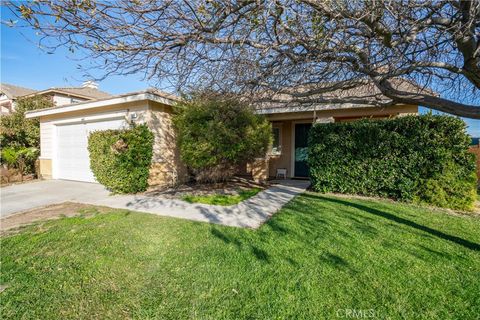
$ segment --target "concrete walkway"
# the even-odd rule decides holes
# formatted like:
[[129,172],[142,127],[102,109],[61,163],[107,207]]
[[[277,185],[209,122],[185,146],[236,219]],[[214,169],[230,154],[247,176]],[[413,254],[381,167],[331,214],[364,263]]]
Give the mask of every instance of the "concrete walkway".
[[309,181],[299,180],[285,180],[259,193],[253,197],[236,205],[230,206],[224,206],[200,204],[195,203],[191,204],[181,200],[161,198],[157,196],[133,195],[113,196],[99,200],[83,202],[90,204],[106,206],[114,208],[126,209],[151,213],[159,215],[206,222],[238,227],[242,227],[257,228],[284,205],[297,195],[305,191],[309,185]]
[[65,201],[70,201],[150,213],[159,215],[239,227],[257,228],[284,205],[297,195],[305,191],[310,181],[298,180],[282,180],[251,198],[239,204],[231,206],[222,206],[199,204],[192,204],[179,200],[162,198],[158,196],[138,195],[119,195],[109,196],[107,191],[100,185],[96,184],[56,180],[38,182],[27,184],[2,188],[1,198],[2,202],[1,212],[2,217],[16,212]]

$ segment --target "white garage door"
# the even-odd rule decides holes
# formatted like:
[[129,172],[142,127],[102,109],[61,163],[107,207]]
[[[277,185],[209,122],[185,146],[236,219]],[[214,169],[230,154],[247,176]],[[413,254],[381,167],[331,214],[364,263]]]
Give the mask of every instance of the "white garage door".
[[90,168],[90,164],[88,148],[88,136],[90,132],[111,129],[120,129],[125,127],[125,119],[115,119],[113,120],[107,120],[92,122],[69,124],[61,125],[57,125],[57,147],[56,151],[57,169],[57,178],[62,179],[91,182],[96,182],[96,181]]

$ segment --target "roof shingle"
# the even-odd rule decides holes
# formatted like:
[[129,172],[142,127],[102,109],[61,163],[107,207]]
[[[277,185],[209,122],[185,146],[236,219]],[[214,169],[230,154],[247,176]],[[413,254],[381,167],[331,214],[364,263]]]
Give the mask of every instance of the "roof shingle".
[[53,87],[48,89],[37,92],[39,94],[43,94],[51,92],[56,92],[63,93],[71,95],[75,95],[77,96],[90,98],[94,100],[107,98],[112,97],[112,95],[103,91],[101,91],[95,88],[87,87]]
[[22,87],[9,84],[5,83],[0,83],[0,91],[4,94],[10,99],[15,99],[19,97],[35,93],[38,91],[31,89]]

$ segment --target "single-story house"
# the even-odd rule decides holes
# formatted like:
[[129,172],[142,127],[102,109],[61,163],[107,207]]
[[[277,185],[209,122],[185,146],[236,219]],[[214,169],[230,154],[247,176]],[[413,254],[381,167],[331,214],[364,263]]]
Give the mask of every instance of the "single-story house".
[[[155,135],[154,150],[149,184],[154,185],[172,184],[183,180],[187,173],[181,162],[177,147],[175,133],[172,123],[172,107],[179,101],[177,97],[154,89],[144,91],[132,93],[101,99],[28,112],[26,118],[39,118],[41,139],[40,176],[46,179],[64,179],[91,182],[95,182],[94,176],[90,169],[87,145],[89,133],[96,130],[117,129],[128,127],[131,122],[147,124]],[[278,169],[286,169],[287,177],[307,177],[308,171],[305,159],[308,129],[316,122],[349,121],[364,118],[386,118],[418,113],[418,105],[400,105],[385,107],[375,107],[359,104],[340,104],[303,106],[266,104],[258,106],[257,112],[266,116],[272,124],[274,142],[270,154],[245,168],[245,172],[260,180],[275,176]]]

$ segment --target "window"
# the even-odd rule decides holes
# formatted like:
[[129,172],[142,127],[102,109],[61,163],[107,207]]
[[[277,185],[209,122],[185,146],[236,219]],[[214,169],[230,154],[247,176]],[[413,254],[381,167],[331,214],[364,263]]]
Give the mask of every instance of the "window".
[[281,128],[277,127],[273,127],[272,130],[273,140],[271,154],[273,155],[277,155],[281,154]]
[[79,103],[83,101],[83,100],[72,98],[70,100],[71,105],[72,104]]

